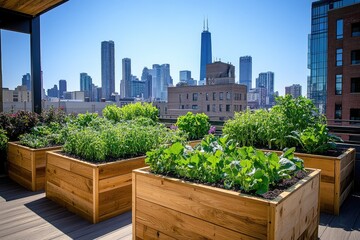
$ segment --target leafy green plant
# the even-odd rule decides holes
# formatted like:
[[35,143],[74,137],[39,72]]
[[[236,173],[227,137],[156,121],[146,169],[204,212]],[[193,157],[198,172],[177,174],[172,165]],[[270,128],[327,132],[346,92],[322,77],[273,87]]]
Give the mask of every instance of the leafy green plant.
[[34,127],[29,133],[24,134],[19,137],[20,144],[26,146],[37,149],[37,148],[41,148],[54,146],[58,146],[64,144],[64,138],[62,134],[61,133],[62,129],[62,125],[56,122],[52,122],[47,125],[42,125]]
[[208,134],[194,149],[181,143],[176,143],[170,146],[163,146],[147,153],[146,163],[149,164],[151,171],[158,174],[169,175],[173,175],[196,181],[200,181],[204,183],[223,183],[225,188],[232,189],[234,188],[241,189],[246,192],[254,192],[257,194],[262,194],[268,191],[270,185],[274,185],[283,179],[289,178],[299,170],[304,170],[303,161],[293,155],[295,148],[289,149],[279,157],[274,153],[270,153],[266,154],[251,147],[236,147],[232,141],[228,141],[227,137],[218,138]]
[[177,121],[175,125],[176,126],[181,130],[187,133],[189,137],[189,140],[193,140],[200,139],[207,134],[210,128],[209,118],[206,114],[202,113],[198,113],[194,115],[192,112],[188,112],[187,114],[182,116],[178,117]]
[[151,104],[150,103],[146,103],[136,102],[138,103],[129,104],[124,106],[120,108],[115,105],[107,105],[103,110],[103,116],[108,119],[113,121],[114,122],[118,122],[122,120],[133,120],[137,118],[142,117],[150,119],[155,122],[157,122],[159,113],[158,109]]
[[328,150],[332,150],[336,149],[335,141],[342,142],[342,139],[335,135],[329,133],[329,131],[325,124],[316,123],[313,127],[309,127],[302,131],[303,132],[294,131],[288,137],[298,142],[306,153],[322,154],[328,151]]

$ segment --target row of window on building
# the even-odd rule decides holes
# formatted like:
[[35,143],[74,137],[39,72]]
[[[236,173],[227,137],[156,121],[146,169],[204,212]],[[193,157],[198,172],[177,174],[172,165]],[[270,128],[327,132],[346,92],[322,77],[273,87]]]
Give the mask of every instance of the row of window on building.
[[[219,100],[224,100],[224,96],[225,96],[225,100],[231,100],[231,94],[230,92],[226,92],[224,95],[224,92],[218,92],[220,93],[213,92],[212,95],[212,100],[217,100],[217,96]],[[242,95],[241,93],[235,93],[234,96],[234,100],[242,100],[246,100],[246,94]],[[192,96],[192,101],[198,101],[200,100],[199,95],[200,97],[199,93],[193,93]],[[210,100],[209,95],[209,93],[206,93],[205,96],[205,100],[208,101]],[[182,94],[179,94],[179,101],[182,102]],[[189,95],[187,92],[186,96],[186,100],[189,100]],[[243,96],[243,99],[242,98]]]
[[[206,111],[209,112],[231,112],[231,105],[229,104],[224,104],[226,105],[220,104],[211,104],[213,105],[207,104],[207,108]],[[243,109],[242,105],[233,105],[233,111],[238,112],[238,111],[242,111]],[[188,104],[184,105],[180,105],[179,108],[180,109],[190,109],[190,105]],[[191,109],[195,109],[193,110],[199,109],[199,105],[195,104],[193,104],[192,106],[191,104]]]

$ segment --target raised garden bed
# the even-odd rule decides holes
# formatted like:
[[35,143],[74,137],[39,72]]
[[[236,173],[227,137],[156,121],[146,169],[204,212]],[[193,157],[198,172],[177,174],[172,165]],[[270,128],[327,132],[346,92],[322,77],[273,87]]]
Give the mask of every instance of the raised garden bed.
[[156,175],[149,172],[149,168],[134,170],[132,179],[133,183],[133,204],[132,213],[133,239],[246,239],[318,239],[318,227],[320,214],[319,201],[320,170],[311,170],[309,175],[287,190],[283,192],[274,200],[267,200],[228,190],[188,182],[174,178],[165,177],[161,175]]
[[65,207],[70,211],[75,213],[83,217],[92,223],[96,223],[107,219],[125,212],[131,210],[131,196],[132,188],[131,173],[133,169],[140,168],[145,166],[144,157],[140,157],[101,164],[96,164],[83,161],[63,155],[61,151],[47,152],[46,179],[46,197]]
[[[350,148],[337,157],[300,153],[295,153],[296,156],[304,160],[304,167],[311,168],[321,169],[320,198],[320,208],[322,212],[331,213],[329,214],[339,215],[341,205],[352,190],[354,186],[355,148]],[[281,151],[262,150],[266,152],[276,152],[279,156]]]
[[51,147],[36,149],[31,148],[21,145],[17,142],[9,142],[8,145],[7,161],[9,177],[14,181],[18,183],[29,190],[36,191],[44,189],[45,183],[45,173],[46,155],[46,151],[49,151],[61,149],[59,146],[55,147]]

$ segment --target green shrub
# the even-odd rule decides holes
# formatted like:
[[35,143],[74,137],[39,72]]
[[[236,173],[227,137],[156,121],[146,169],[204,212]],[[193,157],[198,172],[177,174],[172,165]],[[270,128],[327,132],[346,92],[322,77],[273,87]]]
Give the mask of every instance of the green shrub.
[[55,122],[61,124],[65,124],[65,123],[67,119],[67,114],[61,108],[57,108],[57,109],[52,106],[47,110],[43,110],[40,116],[40,121],[45,124],[49,124]]
[[126,105],[120,108],[115,105],[107,105],[103,110],[103,116],[108,119],[113,121],[114,122],[118,122],[122,120],[133,120],[140,117],[148,118],[154,121],[155,123],[158,119],[159,110],[151,104],[149,103],[144,103],[136,102],[138,103],[134,103]]
[[16,141],[18,140],[20,135],[30,132],[31,129],[39,123],[39,118],[38,114],[32,112],[26,111],[21,110],[13,114],[14,113],[7,113],[1,112],[0,115],[0,128],[4,129],[5,130],[10,141]]
[[182,116],[178,117],[177,121],[175,125],[176,126],[181,130],[187,133],[189,138],[189,140],[193,140],[200,139],[205,136],[208,132],[210,128],[209,118],[206,114],[202,113],[198,113],[194,115],[192,112],[188,112],[187,114]]
[[0,153],[4,152],[5,151],[6,151],[8,139],[7,134],[6,136],[6,131],[2,129],[0,129]]
[[237,188],[247,192],[254,191],[258,194],[262,194],[268,191],[270,186],[272,186],[284,179],[288,178],[300,170],[304,170],[303,160],[294,157],[294,148],[288,150],[279,157],[276,153],[266,154],[251,147],[245,147],[239,148],[227,140],[226,137],[220,138],[209,135],[202,140],[201,144],[196,146],[195,149],[180,143],[176,143],[170,146],[163,146],[147,153],[146,163],[149,164],[151,171],[157,174],[169,175],[169,174],[204,183],[218,183],[229,189]]

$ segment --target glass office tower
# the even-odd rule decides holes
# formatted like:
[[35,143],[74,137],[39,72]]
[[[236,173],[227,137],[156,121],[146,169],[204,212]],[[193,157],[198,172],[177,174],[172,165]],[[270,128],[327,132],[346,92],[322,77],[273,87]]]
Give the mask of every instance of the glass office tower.
[[320,0],[312,3],[311,24],[311,34],[309,34],[308,59],[308,67],[310,70],[310,77],[308,77],[307,88],[307,95],[319,109],[321,113],[325,114],[326,108],[327,64],[327,42],[328,22],[327,15],[329,10],[340,8],[356,3],[360,2],[360,0]]

